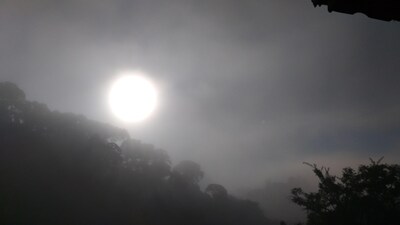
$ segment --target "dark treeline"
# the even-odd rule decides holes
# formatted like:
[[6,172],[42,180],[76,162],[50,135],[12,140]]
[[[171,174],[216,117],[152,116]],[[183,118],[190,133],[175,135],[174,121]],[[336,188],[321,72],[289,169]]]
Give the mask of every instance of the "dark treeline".
[[0,224],[89,224],[186,225],[215,225],[219,224],[256,225],[270,224],[255,202],[233,198],[222,185],[210,184],[204,192],[200,190],[198,183],[204,175],[198,163],[190,161],[184,161],[172,166],[167,153],[152,146],[130,138],[126,131],[90,120],[82,116],[51,111],[43,104],[26,100],[24,92],[12,83],[0,83],[0,219]]
[[[24,92],[14,84],[5,82],[0,85],[0,224],[28,224],[32,225],[61,224],[164,225],[271,225],[255,202],[235,198],[220,184],[210,184],[203,192],[198,184],[204,175],[200,166],[192,161],[182,161],[173,167],[166,152],[131,138],[126,131],[90,120],[82,116],[51,111],[43,104],[26,100]],[[360,165],[358,169],[344,168],[341,176],[330,175],[329,169],[310,164],[319,181],[317,192],[306,192],[299,188],[293,188],[290,196],[289,186],[298,186],[298,182],[290,182],[286,184],[268,184],[262,189],[251,192],[247,196],[255,200],[259,200],[266,211],[280,216],[291,224],[300,224],[289,219],[293,211],[287,203],[290,198],[295,203],[305,209],[308,225],[366,225],[387,224],[400,225],[400,165],[391,165],[372,160],[370,165]],[[287,192],[284,198],[279,197],[281,192]],[[271,207],[279,209],[282,213],[274,212]],[[281,224],[288,224],[282,220]]]
[[371,160],[370,165],[361,165],[356,169],[348,167],[343,169],[341,176],[332,175],[326,167],[318,168],[316,164],[305,163],[313,168],[313,171],[319,180],[317,192],[304,192],[302,188],[296,188],[292,189],[292,201],[305,209],[307,213],[307,225],[370,225],[385,224],[400,225],[400,165],[381,163],[383,158],[377,161]]

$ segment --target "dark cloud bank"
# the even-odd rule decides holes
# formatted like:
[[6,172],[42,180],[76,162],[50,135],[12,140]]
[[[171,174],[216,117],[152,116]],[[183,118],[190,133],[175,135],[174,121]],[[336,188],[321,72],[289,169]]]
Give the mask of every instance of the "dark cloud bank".
[[[204,1],[167,1],[89,0],[83,1],[1,0],[0,7],[0,79],[14,82],[24,89],[28,98],[48,104],[51,109],[84,114],[91,118],[126,128],[133,137],[155,145],[168,151],[173,160],[190,159],[200,162],[210,180],[217,180],[233,191],[263,185],[267,178],[275,182],[285,182],[290,177],[311,175],[311,171],[301,163],[305,161],[326,165],[337,171],[344,166],[366,162],[369,157],[385,156],[387,162],[395,162],[399,159],[400,111],[400,41],[399,23],[375,21],[361,15],[330,14],[314,8],[309,0],[231,1],[224,0]],[[109,111],[106,100],[107,91],[118,70],[138,68],[145,71],[159,84],[162,102],[154,117],[140,125],[124,125],[115,121]]]

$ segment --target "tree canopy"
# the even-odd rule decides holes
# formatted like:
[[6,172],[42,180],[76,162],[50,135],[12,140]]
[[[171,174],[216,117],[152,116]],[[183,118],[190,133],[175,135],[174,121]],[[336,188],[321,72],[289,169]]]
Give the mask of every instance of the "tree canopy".
[[33,225],[66,224],[155,225],[213,225],[217,224],[236,225],[266,225],[268,221],[261,212],[256,203],[245,200],[240,200],[230,196],[222,203],[200,190],[197,182],[204,176],[199,164],[191,161],[184,161],[173,168],[168,155],[165,151],[130,137],[126,131],[115,127],[90,120],[83,116],[69,113],[62,113],[50,110],[43,104],[27,101],[23,92],[15,84],[0,82],[0,224],[29,224]]
[[341,177],[331,175],[328,168],[323,167],[319,168],[315,165],[308,164],[313,168],[313,171],[319,180],[318,191],[306,193],[300,188],[296,188],[292,190],[292,201],[303,207],[307,212],[308,219],[307,224],[312,225],[335,225],[339,224],[344,225],[365,225],[388,224],[400,224],[400,166],[395,164],[391,165],[385,163],[381,164],[382,159],[375,161],[371,159],[371,163],[367,165],[360,165],[357,170],[350,168],[344,168]]

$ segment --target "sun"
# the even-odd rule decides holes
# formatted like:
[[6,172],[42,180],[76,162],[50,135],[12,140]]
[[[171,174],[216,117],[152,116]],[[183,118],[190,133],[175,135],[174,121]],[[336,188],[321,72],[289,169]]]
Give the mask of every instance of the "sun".
[[111,89],[109,93],[109,104],[114,115],[119,119],[125,122],[139,122],[144,120],[150,116],[154,111],[157,105],[157,91],[153,83],[142,74],[138,72],[129,72],[127,73],[122,73],[116,81],[112,85]]

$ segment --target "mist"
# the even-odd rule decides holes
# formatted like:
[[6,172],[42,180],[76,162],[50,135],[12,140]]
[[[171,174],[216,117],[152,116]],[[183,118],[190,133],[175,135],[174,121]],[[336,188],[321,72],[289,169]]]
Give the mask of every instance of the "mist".
[[[336,13],[329,14],[325,10],[315,9],[309,0],[293,1],[286,0],[250,1],[138,0],[61,0],[54,2],[43,0],[0,0],[0,81],[9,81],[18,85],[26,94],[28,100],[44,103],[52,110],[84,115],[91,119],[127,130],[131,137],[153,145],[166,151],[174,164],[184,160],[192,160],[201,165],[205,175],[205,183],[219,182],[232,193],[243,196],[243,190],[262,189],[267,181],[286,183],[292,177],[304,177],[304,184],[313,179],[313,173],[303,162],[315,163],[329,167],[337,174],[344,167],[368,163],[368,157],[375,159],[384,156],[387,163],[399,162],[400,108],[400,78],[398,74],[400,70],[400,34],[399,23],[373,20],[361,14],[351,15]],[[107,101],[108,91],[120,70],[143,70],[159,86],[160,104],[152,117],[140,124],[121,123],[112,114]]]

